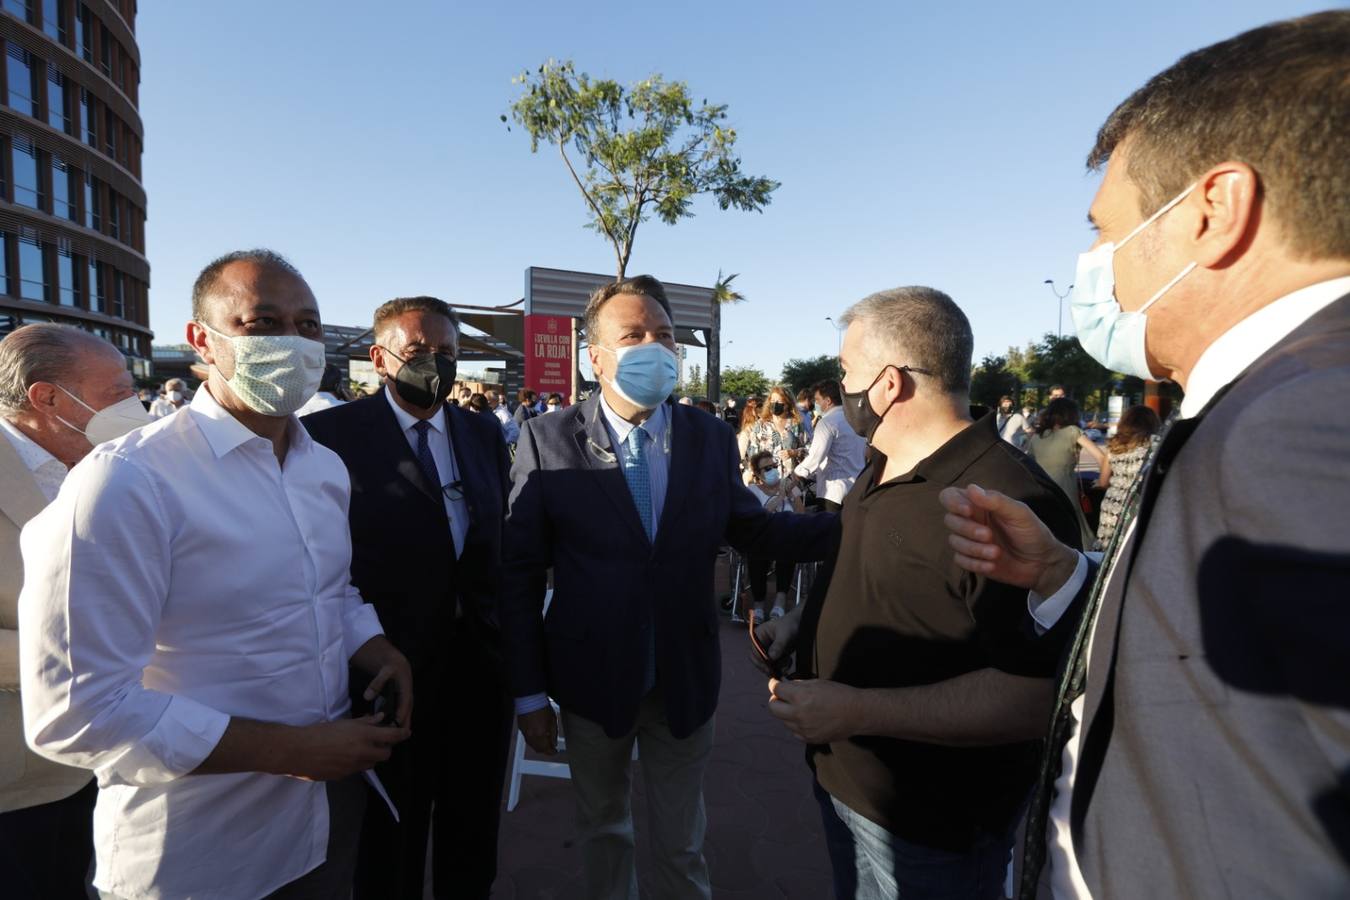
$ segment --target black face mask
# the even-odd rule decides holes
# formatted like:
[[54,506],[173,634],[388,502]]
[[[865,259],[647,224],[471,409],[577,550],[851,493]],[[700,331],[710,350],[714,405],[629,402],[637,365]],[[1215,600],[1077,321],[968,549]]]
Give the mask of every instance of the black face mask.
[[772,411],[773,415],[782,417],[786,413],[787,405],[781,402],[776,402],[772,404]]
[[457,362],[454,358],[438,353],[423,354],[406,361],[385,348],[395,358],[404,364],[391,380],[393,388],[401,399],[420,409],[430,409],[446,399],[453,389],[457,371]]
[[866,389],[856,392],[842,392],[843,408],[846,421],[853,430],[870,444],[886,413],[879,414],[874,411],[868,398],[868,394],[888,368],[896,368],[902,373],[932,374],[926,370],[905,366],[888,366],[883,367]]

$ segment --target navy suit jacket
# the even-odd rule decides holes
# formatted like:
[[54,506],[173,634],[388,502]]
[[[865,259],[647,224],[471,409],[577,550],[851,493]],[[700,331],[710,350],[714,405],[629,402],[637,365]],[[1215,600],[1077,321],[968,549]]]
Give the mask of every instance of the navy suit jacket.
[[509,484],[509,460],[499,424],[494,416],[476,414],[447,404],[440,413],[445,417],[470,512],[470,525],[461,556],[457,561],[441,490],[427,481],[383,391],[372,396],[306,416],[300,420],[314,439],[341,456],[351,478],[352,583],[375,606],[388,637],[418,670],[433,662],[458,602],[496,644],[497,601],[500,590],[501,530]]
[[[769,514],[741,481],[735,435],[720,419],[694,407],[669,404],[670,469],[668,489],[654,544],[646,535],[605,426],[598,396],[566,410],[530,419],[520,431],[505,533],[502,606],[502,627],[510,683],[517,698],[547,691],[560,705],[601,725],[612,738],[628,733],[635,725],[650,648],[655,645],[657,678],[673,735],[685,738],[714,714],[720,685],[719,611],[714,589],[714,563],[724,540],[741,550],[769,558],[816,560],[823,559],[838,521],[834,515]],[[554,594],[546,620],[542,614],[547,569],[553,568]]]

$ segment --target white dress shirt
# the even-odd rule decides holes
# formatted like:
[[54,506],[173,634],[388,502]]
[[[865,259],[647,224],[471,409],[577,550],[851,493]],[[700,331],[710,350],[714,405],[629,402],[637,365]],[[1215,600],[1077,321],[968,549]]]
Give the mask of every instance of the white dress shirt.
[[[437,414],[426,420],[431,427],[427,430],[427,439],[441,482],[439,486],[449,522],[457,557],[462,555],[469,525],[469,511],[467,501],[463,496],[463,485],[460,486],[460,499],[451,501],[444,487],[462,480],[461,471],[447,429],[446,412],[442,408]],[[385,396],[416,458],[418,437],[415,427],[420,420],[401,408],[386,388]]]
[[39,489],[49,502],[55,499],[68,471],[67,467],[46,450],[21,431],[16,425],[0,417],[0,428],[12,444],[21,460],[33,475]]
[[842,407],[835,406],[825,412],[816,424],[807,455],[795,469],[793,473],[802,479],[815,475],[816,495],[819,499],[842,504],[864,466],[867,443],[847,424]]
[[500,403],[493,412],[502,427],[505,441],[509,444],[517,444],[519,436],[519,425],[515,422],[511,413],[505,403]]
[[71,471],[57,499],[27,525],[20,538],[27,577],[19,601],[24,726],[31,748],[52,760],[94,770],[101,787],[94,820],[98,889],[125,897],[251,898],[264,896],[325,861],[329,819],[324,784],[262,773],[190,775],[211,754],[232,716],[300,726],[344,718],[349,712],[347,664],[354,651],[382,630],[375,613],[350,584],[349,478],[339,456],[312,441],[293,416],[288,423],[289,453],[280,467],[270,442],[247,429],[201,389],[188,409],[97,448]]
[[[1342,277],[1302,288],[1258,310],[1223,334],[1204,350],[1191,372],[1178,416],[1191,419],[1205,408],[1212,398],[1259,358],[1314,315],[1350,291],[1350,277]],[[1056,898],[1090,898],[1091,894],[1080,871],[1073,848],[1070,821],[1076,763],[1081,750],[1079,729],[1086,699],[1082,695],[1071,704],[1072,720],[1049,818],[1047,844],[1053,893]],[[1030,592],[1027,605],[1038,629],[1047,630],[1057,622],[1082,587],[1089,569],[1086,560],[1081,553],[1074,575],[1052,596],[1044,599]],[[1136,524],[1133,520],[1123,538],[1128,542]],[[1092,651],[1092,635],[1086,651],[1089,659]]]
[[295,416],[302,417],[312,413],[342,405],[343,401],[337,398],[333,393],[326,391],[318,391],[297,410]]

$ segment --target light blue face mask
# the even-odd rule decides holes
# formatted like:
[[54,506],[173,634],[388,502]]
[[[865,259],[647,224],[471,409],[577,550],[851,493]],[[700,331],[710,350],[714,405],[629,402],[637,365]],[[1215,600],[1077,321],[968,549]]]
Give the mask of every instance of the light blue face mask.
[[643,410],[655,409],[670,396],[677,383],[677,358],[672,350],[657,341],[613,349],[599,347],[615,356],[616,370],[612,377],[606,380],[605,389],[612,390],[622,399]]
[[781,478],[780,473],[776,468],[763,472],[762,478],[766,486],[773,487],[778,485]]
[[1080,344],[1089,355],[1109,370],[1145,379],[1154,379],[1146,356],[1146,310],[1197,266],[1193,261],[1163,286],[1136,311],[1123,311],[1114,293],[1113,254],[1186,197],[1195,188],[1192,184],[1139,225],[1117,244],[1106,242],[1079,256],[1070,302],[1070,308]]

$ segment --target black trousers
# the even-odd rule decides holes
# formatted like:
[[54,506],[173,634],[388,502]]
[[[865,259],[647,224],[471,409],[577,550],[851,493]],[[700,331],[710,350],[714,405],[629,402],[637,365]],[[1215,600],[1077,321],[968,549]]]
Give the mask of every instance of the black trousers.
[[98,793],[97,783],[91,777],[89,784],[71,796],[51,803],[0,813],[0,878],[3,884],[0,895],[15,900],[84,900],[93,853],[92,816]]
[[795,564],[789,561],[772,561],[768,559],[751,557],[747,561],[751,591],[755,603],[763,603],[767,595],[768,574],[770,566],[774,567],[777,593],[791,594]]
[[375,770],[396,806],[402,821],[395,823],[383,801],[370,792],[357,863],[354,896],[360,900],[423,900],[428,834],[432,835],[432,876],[435,898],[487,898],[496,875],[498,854],[497,841],[503,789],[514,716],[495,639],[465,618],[456,621],[435,660],[414,674],[413,736],[395,748],[390,759]]

